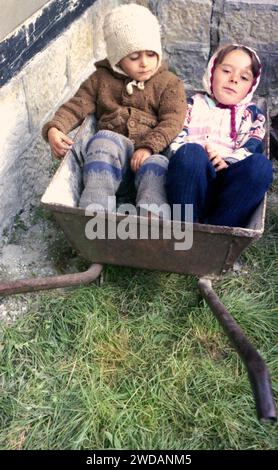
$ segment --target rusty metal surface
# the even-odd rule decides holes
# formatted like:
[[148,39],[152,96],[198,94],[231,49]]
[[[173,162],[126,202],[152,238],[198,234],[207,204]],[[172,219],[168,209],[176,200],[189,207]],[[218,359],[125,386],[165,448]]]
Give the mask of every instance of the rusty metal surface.
[[12,281],[0,283],[0,296],[2,296],[20,293],[32,292],[42,290],[46,290],[63,287],[76,286],[90,283],[99,277],[103,268],[101,264],[93,264],[89,269],[84,272],[79,273],[67,274],[56,276],[22,279],[16,281]]
[[[194,224],[193,231],[193,244],[191,249],[179,251],[175,250],[175,239],[166,240],[162,238],[163,232],[160,226],[160,239],[151,240],[132,239],[122,240],[118,238],[113,240],[105,239],[88,240],[85,234],[85,228],[90,218],[84,215],[84,211],[78,209],[74,212],[64,211],[60,206],[59,211],[54,211],[54,215],[70,243],[82,257],[91,262],[128,266],[154,270],[166,271],[200,276],[209,275],[219,275],[222,271],[231,267],[241,252],[253,241],[260,236],[259,232],[239,228],[235,229],[227,227],[218,227],[206,225]],[[123,216],[117,215],[116,220],[116,225],[123,221]],[[134,217],[134,227],[138,222],[138,218]]]
[[263,421],[277,421],[277,415],[272,393],[271,382],[267,367],[264,361],[257,351],[248,339],[234,319],[226,309],[217,296],[212,287],[211,282],[207,279],[201,278],[197,284],[203,296],[217,319],[223,328],[228,337],[243,361],[246,367],[253,392],[255,401],[258,418]]

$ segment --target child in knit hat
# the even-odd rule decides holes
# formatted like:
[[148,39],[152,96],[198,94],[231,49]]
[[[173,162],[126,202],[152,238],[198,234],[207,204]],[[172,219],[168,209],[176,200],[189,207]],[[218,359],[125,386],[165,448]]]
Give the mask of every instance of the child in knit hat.
[[166,203],[166,197],[164,183],[169,160],[161,154],[182,129],[185,116],[186,104],[183,82],[167,69],[166,65],[161,62],[162,54],[159,23],[154,15],[145,7],[135,4],[127,4],[115,8],[105,17],[103,28],[107,52],[107,58],[96,63],[96,70],[81,86],[74,97],[59,108],[52,120],[46,123],[43,128],[43,136],[49,143],[53,152],[58,158],[62,158],[74,143],[66,134],[79,125],[89,113],[95,113],[97,121],[97,133],[89,138],[85,146],[86,152],[83,170],[84,189],[79,202],[80,207],[93,209],[95,204],[100,205],[106,210],[115,210],[115,207],[108,206],[108,197],[116,194],[122,181],[127,181],[130,174],[135,173],[135,184],[137,191],[136,205],[142,206],[155,204],[159,206]]
[[[255,51],[248,47],[235,44],[220,47],[210,59],[203,81],[206,94],[195,94],[189,101],[184,129],[171,145],[174,154],[170,159],[166,184],[168,198],[170,205],[178,204],[185,209],[185,204],[193,204],[193,221],[197,222],[227,226],[246,226],[250,217],[263,198],[272,180],[272,164],[263,154],[262,140],[265,133],[265,118],[260,109],[250,100],[259,83],[261,71],[261,63]],[[187,217],[183,209],[181,216],[183,221]]]

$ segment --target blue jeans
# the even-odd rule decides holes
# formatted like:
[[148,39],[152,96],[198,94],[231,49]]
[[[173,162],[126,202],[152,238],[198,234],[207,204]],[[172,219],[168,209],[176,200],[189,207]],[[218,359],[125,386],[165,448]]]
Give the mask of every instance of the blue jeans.
[[208,157],[207,153],[201,145],[189,143],[182,146],[173,156],[170,160],[166,180],[166,191],[169,203],[173,208],[173,204],[182,204],[181,221],[186,219],[184,204],[193,204],[193,221],[215,225],[236,226],[244,227],[255,209],[263,198],[272,181],[272,163],[262,154],[254,154],[236,163],[232,164],[226,169],[216,172]]

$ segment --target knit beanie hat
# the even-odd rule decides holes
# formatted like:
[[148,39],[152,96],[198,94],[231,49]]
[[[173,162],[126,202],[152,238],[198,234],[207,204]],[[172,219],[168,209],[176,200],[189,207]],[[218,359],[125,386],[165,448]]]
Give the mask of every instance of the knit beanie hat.
[[160,26],[157,19],[147,7],[135,4],[127,4],[115,8],[105,16],[103,27],[104,37],[106,44],[107,58],[112,68],[118,72],[124,73],[117,65],[119,61],[128,55],[138,51],[148,50],[153,51],[158,55],[158,61],[157,70],[161,64],[162,52],[160,33]]

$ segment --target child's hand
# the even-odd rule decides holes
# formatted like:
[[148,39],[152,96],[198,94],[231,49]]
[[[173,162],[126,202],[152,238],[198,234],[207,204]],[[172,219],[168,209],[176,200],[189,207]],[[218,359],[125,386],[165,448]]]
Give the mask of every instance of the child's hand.
[[55,156],[59,159],[63,158],[67,152],[71,147],[71,146],[75,142],[62,132],[57,129],[58,128],[52,127],[51,127],[48,132],[48,140],[52,151]]
[[137,172],[145,160],[151,156],[152,154],[151,150],[147,148],[142,148],[138,149],[134,152],[130,162],[131,168],[134,172]]
[[216,171],[219,171],[224,169],[228,167],[228,165],[225,161],[219,154],[217,150],[210,144],[206,144],[205,147],[206,152],[207,150],[209,160],[210,160]]

